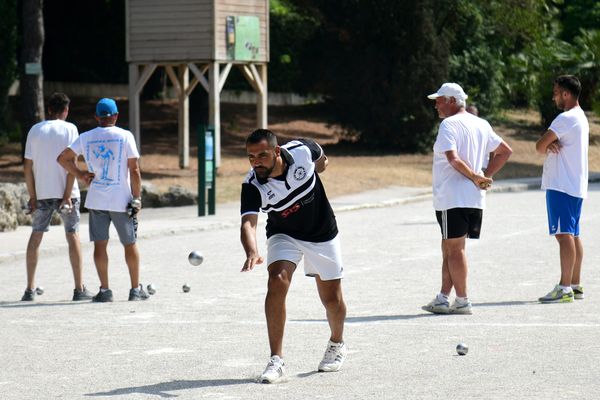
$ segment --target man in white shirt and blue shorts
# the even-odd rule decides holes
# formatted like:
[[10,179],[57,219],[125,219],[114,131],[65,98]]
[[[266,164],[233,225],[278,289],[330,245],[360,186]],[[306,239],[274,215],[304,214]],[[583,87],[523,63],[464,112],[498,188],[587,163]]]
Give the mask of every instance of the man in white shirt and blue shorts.
[[536,143],[536,151],[546,155],[543,169],[542,188],[546,190],[546,200],[549,230],[549,234],[555,236],[560,248],[561,277],[558,285],[546,295],[538,299],[543,303],[571,302],[575,299],[584,299],[584,291],[580,283],[583,252],[579,225],[583,201],[587,197],[588,179],[589,124],[584,112],[580,106],[578,100],[581,90],[581,84],[575,76],[563,75],[555,79],[553,87],[553,99],[557,107],[564,111],[555,118],[546,132]]
[[21,301],[33,301],[36,294],[34,282],[38,259],[38,252],[44,232],[47,232],[54,212],[58,212],[63,221],[69,252],[75,285],[72,301],[89,300],[92,294],[83,286],[82,273],[82,259],[79,235],[80,205],[80,192],[74,176],[69,174],[56,162],[56,158],[64,148],[74,142],[78,136],[78,130],[74,125],[66,121],[69,111],[70,100],[65,93],[53,93],[48,100],[48,118],[32,127],[28,134],[25,148],[24,173],[29,196],[29,209],[32,215],[32,232],[28,243],[26,255],[27,275],[27,287],[22,297]]
[[[108,272],[108,255],[107,251],[110,223],[114,225],[125,251],[125,259],[129,270],[131,285],[128,301],[147,300],[148,296],[139,281],[139,253],[136,245],[137,235],[137,212],[141,207],[141,175],[139,165],[139,153],[132,133],[116,126],[118,111],[116,103],[113,99],[104,98],[97,103],[95,116],[99,126],[82,134],[78,139],[62,152],[58,159],[61,165],[72,174],[87,181],[90,185],[84,206],[89,210],[89,219],[90,241],[94,241],[94,260],[101,284],[99,293],[91,299],[95,302],[113,302],[113,293],[109,287]],[[81,171],[76,164],[77,155],[83,155],[88,171]]]
[[[465,238],[478,239],[480,235],[486,191],[492,183],[492,176],[501,169],[512,153],[511,148],[493,130],[489,122],[465,111],[467,95],[457,83],[444,83],[436,93],[431,94],[427,97],[436,101],[435,106],[442,121],[434,146],[433,167],[433,203],[442,235],[442,283],[440,293],[429,303],[421,308],[426,311],[438,314],[472,314],[472,305],[467,296],[467,261],[465,247]],[[453,287],[456,294],[455,302],[450,306],[449,297]],[[484,174],[483,167],[489,155],[489,160]]]

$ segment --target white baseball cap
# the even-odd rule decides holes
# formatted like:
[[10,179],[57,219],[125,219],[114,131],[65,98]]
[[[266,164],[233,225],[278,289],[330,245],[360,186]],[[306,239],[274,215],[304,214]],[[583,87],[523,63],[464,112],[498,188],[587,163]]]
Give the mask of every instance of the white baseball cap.
[[468,97],[461,86],[455,83],[444,83],[437,91],[436,93],[431,94],[427,96],[430,99],[435,99],[442,96],[447,97],[453,97],[459,100],[466,100]]

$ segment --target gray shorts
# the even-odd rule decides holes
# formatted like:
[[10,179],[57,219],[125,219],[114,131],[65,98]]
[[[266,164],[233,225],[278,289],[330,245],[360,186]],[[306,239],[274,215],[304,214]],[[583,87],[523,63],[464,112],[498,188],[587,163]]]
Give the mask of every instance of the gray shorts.
[[[32,214],[32,230],[35,232],[48,232],[53,212],[58,212],[62,199],[44,199],[36,201],[36,209]],[[72,198],[73,209],[70,213],[66,214],[59,213],[64,225],[65,233],[73,233],[78,232],[79,228],[80,214],[80,203],[79,198]]]
[[127,212],[120,212],[97,210],[89,209],[89,229],[90,241],[98,241],[109,240],[109,229],[111,220],[117,231],[120,241],[124,245],[135,244],[137,237],[137,226],[138,228],[137,216],[129,217]]

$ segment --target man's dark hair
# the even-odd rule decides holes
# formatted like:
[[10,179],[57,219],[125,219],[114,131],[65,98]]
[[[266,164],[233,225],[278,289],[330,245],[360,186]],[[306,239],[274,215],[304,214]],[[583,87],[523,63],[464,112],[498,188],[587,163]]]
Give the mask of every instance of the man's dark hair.
[[268,143],[271,148],[275,148],[278,144],[276,135],[272,131],[265,129],[257,129],[248,136],[246,140],[246,145],[251,144],[255,144],[259,143],[264,140]]
[[555,79],[554,83],[562,89],[572,94],[575,98],[579,98],[581,91],[581,84],[579,80],[575,76],[571,75],[562,75]]
[[66,94],[62,93],[54,93],[49,97],[48,104],[48,108],[49,112],[55,114],[62,113],[68,107],[70,103],[70,99]]

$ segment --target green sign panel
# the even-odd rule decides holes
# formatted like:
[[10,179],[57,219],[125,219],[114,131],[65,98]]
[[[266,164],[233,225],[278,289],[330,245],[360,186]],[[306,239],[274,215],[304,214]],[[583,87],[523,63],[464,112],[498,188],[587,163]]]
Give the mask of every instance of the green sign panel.
[[226,20],[226,39],[227,55],[229,59],[240,61],[251,61],[257,59],[260,45],[260,19],[256,16],[228,16]]

